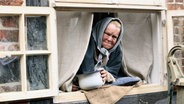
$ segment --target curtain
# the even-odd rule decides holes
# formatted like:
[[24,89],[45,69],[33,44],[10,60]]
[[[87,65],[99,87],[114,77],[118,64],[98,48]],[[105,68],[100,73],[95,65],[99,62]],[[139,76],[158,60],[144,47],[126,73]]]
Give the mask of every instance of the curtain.
[[124,59],[126,63],[128,73],[132,74],[133,76],[137,76],[144,80],[148,83],[150,83],[150,75],[152,70],[153,58],[153,51],[152,32],[151,17],[150,13],[118,13],[118,17],[123,21],[124,25],[124,36],[121,44],[124,51]]
[[80,12],[57,12],[57,20],[58,48],[58,54],[59,78],[59,86],[62,91],[71,91],[72,86],[72,83],[71,83],[77,72],[84,57],[85,53],[87,49],[88,44],[90,37],[92,27],[93,17],[92,13]]

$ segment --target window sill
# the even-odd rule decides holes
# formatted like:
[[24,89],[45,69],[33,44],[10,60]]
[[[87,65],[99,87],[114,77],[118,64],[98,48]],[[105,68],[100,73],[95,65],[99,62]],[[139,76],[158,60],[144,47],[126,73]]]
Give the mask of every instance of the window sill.
[[[72,103],[70,102],[74,103],[81,102],[79,103],[83,102],[87,102],[87,100],[83,92],[82,94],[80,91],[75,91],[77,92],[60,92],[57,97],[56,95],[53,99],[53,102],[56,103]],[[133,88],[127,95],[131,95],[142,94],[151,93],[158,92],[167,91],[167,86],[164,86],[152,84],[147,84],[149,85],[142,85],[138,87]]]

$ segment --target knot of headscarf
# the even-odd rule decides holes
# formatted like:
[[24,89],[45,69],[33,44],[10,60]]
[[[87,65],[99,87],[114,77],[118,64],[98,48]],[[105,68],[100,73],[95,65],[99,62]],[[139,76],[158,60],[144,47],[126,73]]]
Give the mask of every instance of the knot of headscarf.
[[105,66],[107,63],[108,62],[110,53],[109,53],[107,49],[103,48],[101,48],[100,50],[99,48],[100,54],[98,56],[97,60],[97,64],[95,66],[95,70],[99,69],[101,67]]

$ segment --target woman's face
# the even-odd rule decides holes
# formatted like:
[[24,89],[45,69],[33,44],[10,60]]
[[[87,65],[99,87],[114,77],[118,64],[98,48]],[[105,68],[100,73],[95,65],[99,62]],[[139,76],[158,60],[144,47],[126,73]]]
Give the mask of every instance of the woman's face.
[[120,28],[119,28],[114,24],[110,23],[105,30],[102,38],[102,47],[103,47],[108,50],[112,48],[113,48],[116,43],[120,32]]

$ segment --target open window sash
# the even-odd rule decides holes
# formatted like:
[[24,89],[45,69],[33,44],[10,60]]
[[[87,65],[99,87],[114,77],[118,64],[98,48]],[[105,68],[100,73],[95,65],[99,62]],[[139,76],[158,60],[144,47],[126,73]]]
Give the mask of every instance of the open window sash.
[[[58,93],[58,76],[57,69],[58,71],[57,58],[57,45],[56,22],[55,9],[48,7],[36,7],[14,6],[1,6],[0,13],[0,18],[6,17],[10,17],[10,18],[15,16],[19,18],[17,19],[18,23],[18,34],[17,36],[18,50],[0,50],[1,58],[4,58],[4,56],[18,56],[19,62],[19,64],[15,64],[15,65],[19,65],[20,73],[19,72],[20,77],[18,81],[19,82],[14,82],[8,81],[4,83],[2,81],[1,85],[1,89],[5,88],[4,89],[4,91],[0,92],[0,102],[30,99],[47,97],[56,96]],[[7,91],[6,87],[7,88],[10,88],[16,84],[18,84],[19,88],[19,90],[11,91]],[[38,24],[40,23],[42,27],[44,24],[44,28],[39,28]],[[7,29],[8,28],[5,27],[1,28],[2,31],[7,30]],[[6,45],[6,42],[2,43]],[[9,30],[13,29],[15,28],[9,28],[11,29]],[[3,42],[2,40],[1,43]]]

